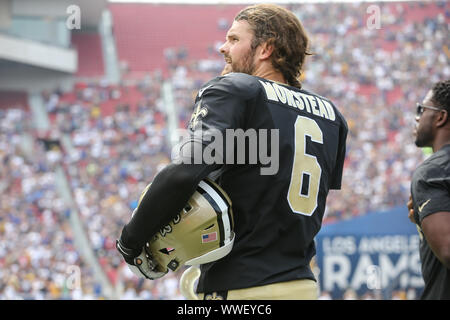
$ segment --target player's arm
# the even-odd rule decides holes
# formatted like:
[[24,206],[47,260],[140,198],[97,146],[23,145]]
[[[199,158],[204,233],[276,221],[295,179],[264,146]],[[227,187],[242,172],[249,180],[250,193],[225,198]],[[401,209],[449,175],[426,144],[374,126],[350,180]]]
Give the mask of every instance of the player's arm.
[[210,166],[203,164],[195,165],[171,163],[162,170],[154,179],[151,186],[143,196],[136,210],[128,224],[123,228],[120,240],[125,247],[134,250],[136,254],[153,235],[157,233],[161,227],[166,225],[180,212],[194,192],[200,181],[207,176],[210,172],[214,170],[214,166]]
[[450,184],[450,178],[442,176],[445,171],[439,166],[428,166],[425,170],[420,170],[417,175],[417,179],[413,179],[413,190],[415,190],[412,198],[414,210],[417,214],[421,229],[431,249],[438,259],[448,268],[450,268],[450,199],[448,187]]
[[166,225],[180,212],[194,192],[201,179],[205,177],[215,167],[210,165],[189,165],[172,163],[161,171],[155,178],[152,184],[146,189],[141,197],[138,206],[134,212],[130,221],[123,229],[120,237],[116,242],[116,246],[118,250],[122,255],[127,263],[131,271],[138,276],[150,279],[156,279],[165,275],[168,269],[162,270],[149,254],[145,248],[145,243],[155,234],[156,234],[161,226]]
[[414,218],[414,209],[413,202],[411,194],[407,203],[408,213],[408,217],[411,222],[415,224],[416,222]]
[[[331,182],[330,189],[340,190],[341,188],[342,178],[343,174],[344,164],[346,153],[346,143],[348,132],[348,126],[344,118],[341,115],[342,123],[339,130],[339,139],[338,152],[336,162],[336,166],[335,166]],[[339,111],[336,110],[336,114],[340,114]]]
[[[229,92],[234,88],[232,80],[226,79],[220,83],[213,82],[202,90],[201,99],[197,99],[197,110],[194,114],[190,124],[191,135],[182,145],[175,160],[156,176],[151,185],[142,197],[138,206],[130,221],[123,229],[120,238],[117,243],[117,248],[129,265],[136,265],[136,258],[142,255],[142,249],[146,242],[164,226],[168,224],[183,208],[195,191],[200,181],[213,171],[219,169],[225,161],[211,163],[203,161],[203,152],[212,141],[209,136],[210,131],[221,132],[224,137],[226,129],[240,127],[244,117],[245,104],[241,95]],[[141,271],[146,276],[152,279],[151,271]],[[202,160],[199,164],[195,164],[198,158]],[[221,154],[223,161],[225,154]]]
[[429,245],[432,250],[436,256],[446,267],[450,269],[450,212],[437,212],[432,214],[425,217],[422,221],[422,230]]

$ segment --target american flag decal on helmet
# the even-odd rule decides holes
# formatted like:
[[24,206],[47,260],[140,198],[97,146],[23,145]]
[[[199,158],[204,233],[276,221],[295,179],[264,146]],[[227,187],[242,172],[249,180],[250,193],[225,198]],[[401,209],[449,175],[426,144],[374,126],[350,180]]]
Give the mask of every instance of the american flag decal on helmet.
[[[219,240],[221,246],[229,242],[231,237],[230,234],[232,232],[233,224],[233,220],[231,212],[231,203],[228,198],[224,196],[216,184],[208,179],[203,179],[200,183],[197,190],[205,197],[217,213],[218,221],[219,235],[217,239]],[[202,243],[206,242],[202,238]]]
[[203,234],[202,237],[202,243],[205,243],[215,241],[217,240],[217,232],[212,232],[214,233]]

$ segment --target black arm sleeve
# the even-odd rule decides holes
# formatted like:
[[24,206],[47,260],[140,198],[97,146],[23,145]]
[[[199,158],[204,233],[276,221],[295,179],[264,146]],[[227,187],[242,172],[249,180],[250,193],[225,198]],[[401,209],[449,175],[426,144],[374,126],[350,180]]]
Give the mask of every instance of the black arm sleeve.
[[[246,102],[256,91],[258,87],[254,84],[245,86],[241,83],[248,79],[249,75],[232,75],[215,78],[206,85],[196,100],[196,110],[191,118],[189,136],[177,152],[176,159],[156,176],[150,187],[142,198],[135,213],[130,222],[122,229],[121,242],[128,248],[138,250],[162,227],[168,224],[183,208],[196,189],[200,181],[210,173],[220,168],[225,162],[225,148],[215,154],[214,159],[219,161],[206,161],[204,151],[214,140],[209,137],[211,132],[219,133],[222,137],[226,136],[225,131],[229,128],[239,128],[243,127]],[[198,163],[196,159],[202,159]],[[223,140],[223,145],[227,144]]]
[[172,163],[162,170],[155,178],[152,184],[148,190],[144,195],[135,213],[130,221],[122,230],[121,240],[126,247],[134,249],[142,248],[145,244],[162,226],[166,225],[180,212],[194,192],[200,181],[216,168],[214,166],[202,164],[194,165]]
[[418,218],[420,225],[425,217],[438,212],[450,212],[450,196],[449,192],[450,188],[450,178],[444,166],[441,166],[428,162],[421,165],[416,171],[413,176],[412,184],[414,211],[418,214]]
[[341,119],[342,124],[341,124],[339,132],[339,146],[335,169],[334,170],[331,184],[330,188],[337,190],[341,189],[343,170],[345,160],[346,152],[346,142],[348,131],[348,126],[345,120],[337,110],[336,113]]

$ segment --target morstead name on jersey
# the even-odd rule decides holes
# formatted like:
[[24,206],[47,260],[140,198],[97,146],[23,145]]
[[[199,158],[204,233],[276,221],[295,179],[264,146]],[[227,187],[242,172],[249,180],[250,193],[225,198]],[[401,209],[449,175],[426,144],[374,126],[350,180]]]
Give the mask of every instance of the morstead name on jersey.
[[314,95],[310,95],[297,91],[291,90],[274,82],[259,80],[259,82],[263,85],[268,100],[281,103],[315,115],[332,121],[336,120],[335,112],[331,104],[326,100]]

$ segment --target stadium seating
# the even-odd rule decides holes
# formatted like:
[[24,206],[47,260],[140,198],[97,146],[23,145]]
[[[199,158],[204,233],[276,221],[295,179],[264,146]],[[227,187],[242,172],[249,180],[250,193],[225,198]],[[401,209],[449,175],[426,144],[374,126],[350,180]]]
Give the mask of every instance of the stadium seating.
[[27,94],[26,92],[16,91],[0,91],[0,109],[5,109],[16,108],[28,110],[29,108],[27,98]]
[[91,77],[96,78],[100,77],[104,75],[104,63],[100,36],[96,33],[86,33],[78,32],[72,34],[71,42],[73,47],[76,48],[78,55],[78,70],[76,74],[77,77]]
[[226,31],[218,25],[222,18],[230,24],[236,12],[243,6],[229,5],[183,5],[133,4],[127,4],[113,3],[108,5],[113,17],[115,38],[120,61],[127,61],[131,72],[137,72],[158,69],[166,69],[168,65],[164,53],[168,49],[174,49],[176,55],[183,47],[190,59],[198,59],[207,58],[211,51],[211,47],[215,42],[224,40]]

